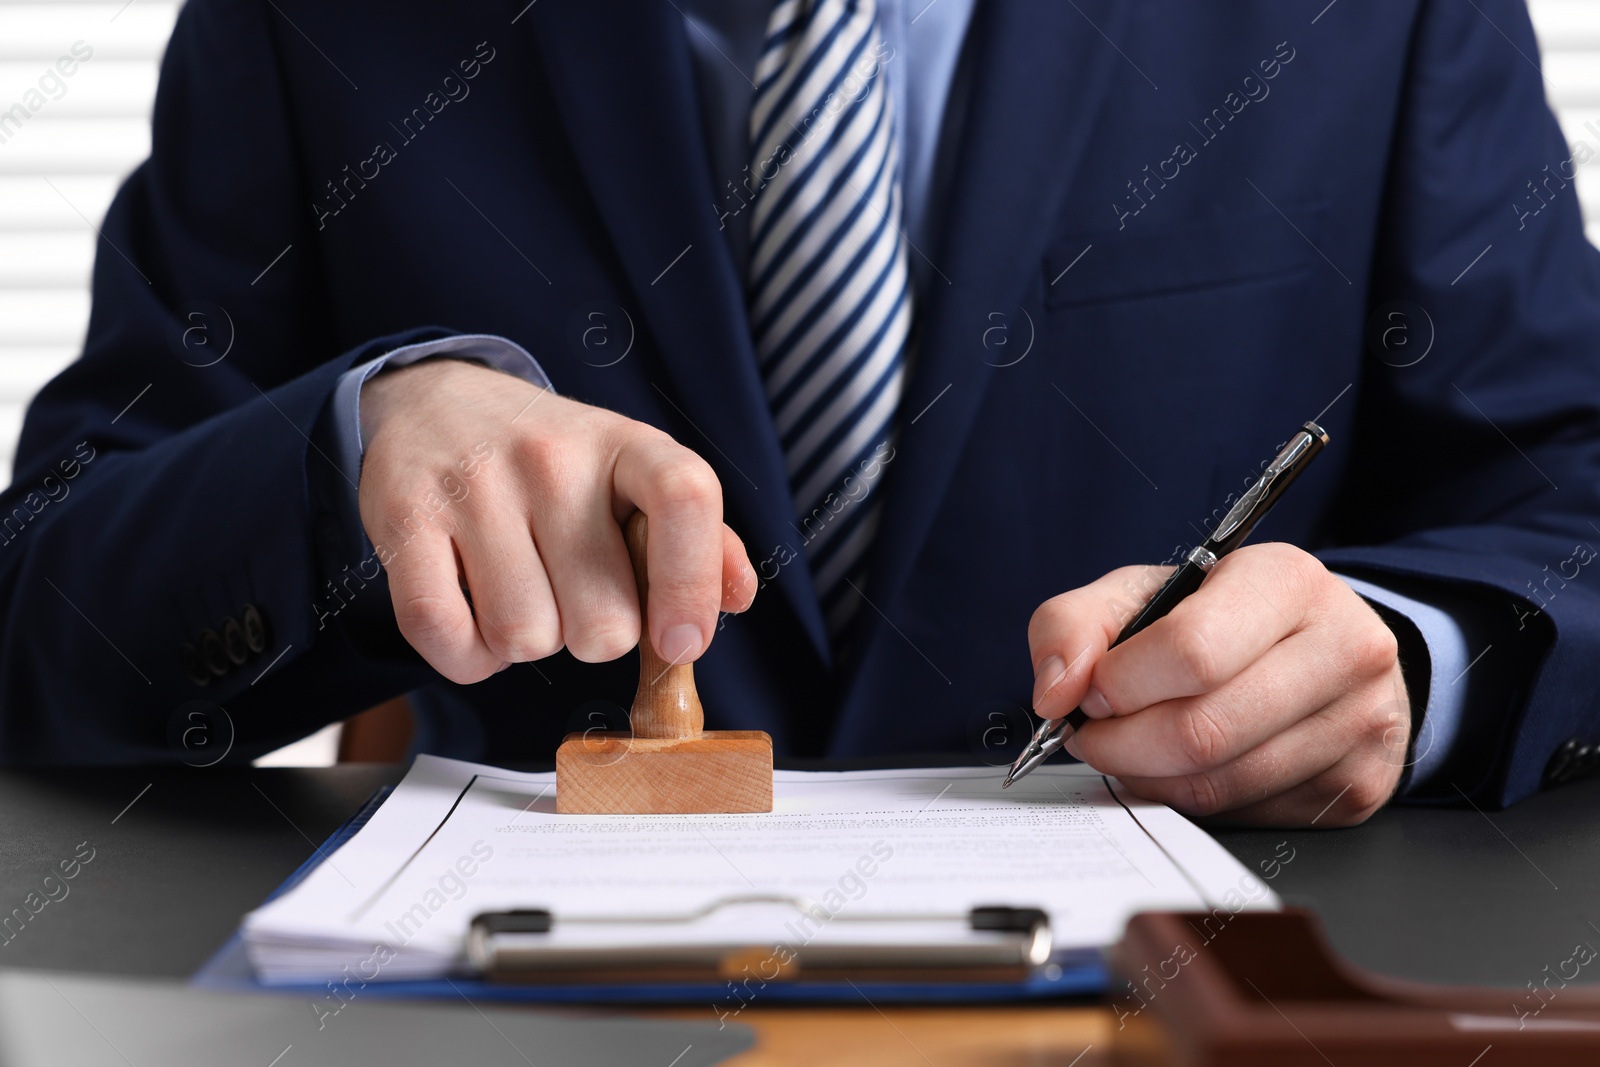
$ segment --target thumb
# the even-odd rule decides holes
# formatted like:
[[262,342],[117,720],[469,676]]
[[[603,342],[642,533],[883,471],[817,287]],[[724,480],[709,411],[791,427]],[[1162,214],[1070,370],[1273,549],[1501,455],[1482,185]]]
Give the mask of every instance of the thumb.
[[723,530],[723,583],[721,612],[741,613],[749,609],[753,604],[759,583],[742,540],[724,523]]
[[1029,623],[1028,635],[1035,678],[1032,699],[1035,713],[1043,718],[1059,718],[1080,705],[1096,666],[1126,624],[1153,595],[1173,568],[1156,565],[1135,565],[1115,569],[1095,581],[1052,598],[1037,608]]

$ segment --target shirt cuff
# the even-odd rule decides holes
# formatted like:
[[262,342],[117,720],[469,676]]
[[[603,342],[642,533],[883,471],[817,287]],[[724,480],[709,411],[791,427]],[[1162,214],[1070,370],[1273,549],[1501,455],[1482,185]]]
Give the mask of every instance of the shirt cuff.
[[[512,341],[496,335],[464,334],[404,346],[348,370],[338,380],[332,399],[333,415],[332,428],[338,465],[341,470],[359,472],[364,453],[360,417],[360,395],[363,384],[382,369],[406,366],[429,357],[444,356],[480,362],[546,389],[553,389],[548,376],[530,353]],[[366,541],[360,520],[357,487],[348,483],[342,504],[342,518],[355,543],[365,545]]]
[[1401,789],[1402,795],[1427,786],[1431,778],[1443,767],[1462,733],[1462,724],[1468,696],[1467,670],[1471,665],[1468,636],[1463,622],[1471,613],[1454,613],[1438,605],[1421,601],[1368,581],[1339,575],[1359,595],[1404,617],[1420,632],[1430,662],[1428,694]]

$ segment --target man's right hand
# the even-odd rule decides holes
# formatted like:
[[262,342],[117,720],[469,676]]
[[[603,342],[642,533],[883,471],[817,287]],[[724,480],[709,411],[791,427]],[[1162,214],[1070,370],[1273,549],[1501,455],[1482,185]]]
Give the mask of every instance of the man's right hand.
[[753,600],[757,580],[741,541],[722,521],[721,485],[709,465],[662,431],[603,409],[578,403],[496,370],[455,359],[435,359],[379,374],[363,386],[360,402],[364,457],[359,486],[360,518],[385,567],[399,629],[413,647],[443,676],[462,685],[478,681],[515,662],[543,659],[566,646],[579,661],[613,660],[637,645],[641,631],[637,591],[620,524],[636,509],[648,515],[649,635],[655,650],[678,664],[699,658],[711,641],[720,611],[744,611]]

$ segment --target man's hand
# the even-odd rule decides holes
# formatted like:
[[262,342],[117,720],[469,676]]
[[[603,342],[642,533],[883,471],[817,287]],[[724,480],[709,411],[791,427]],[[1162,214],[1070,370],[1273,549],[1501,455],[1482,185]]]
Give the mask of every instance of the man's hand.
[[1108,650],[1123,626],[1164,580],[1169,568],[1128,566],[1044,603],[1030,620],[1029,637],[1036,678],[1033,700],[1038,715],[1054,719],[1079,706],[1092,718],[1065,746],[1072,755],[1119,779],[1134,793],[1197,816],[1226,814],[1228,821],[1283,825],[1346,825],[1361,822],[1388,801],[1398,782],[1409,737],[1410,709],[1392,632],[1361,598],[1313,557],[1289,545],[1270,543],[1241,548],[1221,560],[1198,591],[1128,642]]
[[514,662],[537,660],[566,647],[582,662],[614,660],[638,644],[641,630],[636,585],[619,524],[636,509],[649,516],[648,570],[650,582],[648,633],[657,652],[674,663],[693,661],[710,645],[719,611],[744,611],[754,598],[755,576],[739,538],[723,524],[721,486],[709,465],[661,431],[599,408],[567,400],[511,376],[467,362],[443,358],[380,374],[363,387],[360,406],[365,453],[359,486],[360,518],[386,569],[399,630],[440,674],[459,684],[477,682]]

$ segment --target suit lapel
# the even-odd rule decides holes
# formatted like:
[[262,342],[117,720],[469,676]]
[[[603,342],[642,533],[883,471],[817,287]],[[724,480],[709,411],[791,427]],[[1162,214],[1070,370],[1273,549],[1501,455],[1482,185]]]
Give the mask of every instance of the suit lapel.
[[963,59],[972,87],[959,145],[942,144],[939,152],[956,152],[944,232],[923,298],[921,342],[902,404],[897,455],[887,472],[884,520],[874,545],[868,597],[880,611],[863,610],[865,649],[895,636],[883,626],[930,531],[993,373],[982,339],[995,311],[1015,320],[1020,305],[1036,301],[1045,244],[1074,170],[1078,167],[1111,75],[1123,60],[1106,38],[1118,41],[1127,4],[1112,0],[1078,0],[1074,3],[978,3]]
[[[702,440],[686,439],[719,473],[730,517],[740,524],[754,562],[766,559],[777,544],[798,545],[785,467],[757,368],[741,284],[715,221],[714,190],[681,13],[667,2],[546,0],[529,10],[570,143],[662,355],[664,381],[651,383]],[[803,559],[797,557],[771,579],[794,609],[824,663],[831,660],[825,628]]]

